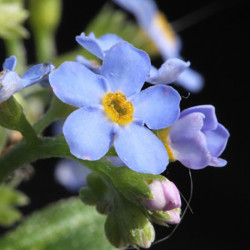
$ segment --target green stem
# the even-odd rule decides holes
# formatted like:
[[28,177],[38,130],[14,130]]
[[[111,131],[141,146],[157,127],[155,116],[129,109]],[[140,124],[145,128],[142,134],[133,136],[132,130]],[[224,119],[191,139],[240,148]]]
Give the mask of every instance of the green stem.
[[23,41],[20,39],[7,39],[9,40],[5,40],[5,44],[7,51],[7,55],[9,56],[14,55],[16,56],[18,61],[17,66],[16,68],[17,72],[23,73],[25,69],[26,65],[26,49],[25,49]]
[[[39,159],[43,159],[55,157],[67,158],[79,161],[85,166],[89,168],[90,170],[99,172],[99,168],[97,167],[99,163],[107,164],[106,160],[104,159],[99,160],[98,163],[95,161],[84,161],[79,159],[75,157],[71,154],[68,146],[63,136],[61,135],[56,137],[50,138],[43,138],[39,140],[37,144],[31,145],[23,141],[21,142],[8,152],[0,158],[0,183],[4,181],[11,173],[20,167],[35,161]],[[112,155],[112,150],[111,152],[106,155]]]
[[45,32],[37,31],[39,32],[34,31],[35,42],[37,57],[38,62],[48,62],[52,60],[55,57],[56,53],[56,46],[54,36],[55,35],[51,32]]
[[23,113],[22,116],[21,116],[18,130],[21,132],[27,142],[28,145],[33,145],[39,142],[39,140],[35,131],[28,121],[27,120]]

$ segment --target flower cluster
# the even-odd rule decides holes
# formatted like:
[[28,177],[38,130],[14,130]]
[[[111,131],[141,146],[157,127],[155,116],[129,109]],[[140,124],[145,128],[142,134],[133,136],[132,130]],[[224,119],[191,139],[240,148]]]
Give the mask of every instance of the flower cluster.
[[[170,84],[177,83],[189,90],[195,92],[201,89],[203,82],[202,76],[190,68],[190,62],[183,60],[180,55],[181,42],[164,16],[158,9],[153,0],[113,0],[119,5],[134,14],[139,24],[155,44],[165,61],[158,69],[152,65],[148,54],[115,34],[106,34],[98,38],[94,33],[87,34],[83,33],[76,37],[77,43],[98,59],[98,63],[88,60],[79,54],[74,61],[63,61],[56,69],[52,63],[38,64],[29,68],[20,78],[15,69],[17,62],[15,55],[7,58],[3,64],[3,69],[0,74],[0,125],[8,129],[20,131],[22,142],[0,159],[0,181],[4,179],[10,171],[8,165],[14,154],[16,158],[10,169],[14,169],[39,158],[60,157],[69,159],[60,161],[56,169],[55,177],[60,183],[73,192],[82,187],[80,197],[87,205],[95,205],[99,213],[106,214],[105,232],[111,243],[117,247],[136,246],[149,248],[155,236],[152,222],[162,225],[177,224],[181,221],[181,197],[176,185],[161,175],[172,161],[178,161],[184,166],[190,169],[202,169],[208,166],[223,167],[228,162],[221,158],[229,137],[229,132],[217,119],[213,105],[200,105],[180,110],[181,96]],[[26,118],[21,105],[12,97],[16,92],[40,82],[48,93],[55,95],[46,114],[32,126]],[[45,138],[39,135],[44,129],[58,119],[63,120],[62,135],[57,135],[52,138]],[[26,157],[26,150],[32,155]],[[81,168],[87,166],[86,171]]]

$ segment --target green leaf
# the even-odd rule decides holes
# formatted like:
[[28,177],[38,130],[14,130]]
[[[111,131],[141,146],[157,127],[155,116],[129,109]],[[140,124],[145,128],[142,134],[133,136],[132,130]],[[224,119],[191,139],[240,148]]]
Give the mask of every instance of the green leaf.
[[26,205],[29,201],[28,197],[22,193],[8,186],[4,185],[3,185],[1,186],[0,187],[0,225],[6,226],[6,227],[10,226],[20,219],[22,216],[20,212],[16,209],[15,210],[15,206],[21,206]]
[[[113,164],[108,161],[102,161],[106,164],[99,164],[95,167],[99,169],[98,171],[103,173],[111,180],[114,187],[118,191],[131,201],[135,203],[140,204],[141,199],[146,198],[153,198],[150,190],[148,184],[154,180],[164,180],[164,177],[160,175],[146,174],[141,173],[133,171],[126,167],[117,167],[113,166]],[[107,181],[108,184],[111,181]]]
[[21,4],[16,1],[12,1],[12,3],[9,3],[1,1],[0,4],[0,37],[5,39],[22,38],[27,38],[29,34],[27,30],[22,26],[22,23],[26,20],[28,16],[28,12],[23,8]]
[[42,210],[33,214],[16,229],[8,234],[0,240],[1,250],[13,249],[18,250],[36,249],[37,250],[81,250],[90,250],[94,249],[103,250],[110,250],[114,249],[105,237],[104,228],[105,217],[98,214],[92,207],[84,206],[80,200],[75,198],[72,198],[67,200],[63,200],[53,204]]

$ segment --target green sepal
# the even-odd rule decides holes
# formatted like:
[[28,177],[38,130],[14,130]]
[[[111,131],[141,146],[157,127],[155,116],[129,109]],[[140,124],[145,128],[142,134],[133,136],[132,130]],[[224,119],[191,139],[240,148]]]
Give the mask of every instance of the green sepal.
[[115,206],[112,212],[109,214],[105,224],[105,229],[106,235],[112,244],[118,248],[130,246],[138,247],[149,248],[151,244],[155,238],[155,233],[154,228],[143,211],[132,203],[126,200],[119,196],[115,198]]
[[16,206],[23,206],[28,204],[29,200],[27,196],[21,192],[14,189],[6,185],[1,185],[0,188],[0,225],[7,227],[11,226],[13,224],[17,221],[21,219],[22,215],[15,207]]
[[96,205],[96,208],[99,213],[103,214],[107,214],[111,211],[113,199],[112,195],[112,191],[109,190],[109,188],[97,174],[93,173],[92,173],[87,176],[87,187],[80,190],[80,197],[82,201],[86,204],[91,205]]
[[21,119],[22,121],[23,111],[21,105],[17,102],[13,96],[9,98],[9,99],[2,103],[0,103],[0,125],[6,128],[14,130],[19,130]]
[[9,99],[4,102],[0,104],[0,125],[9,129],[13,130],[17,130],[22,133],[24,137],[30,145],[32,145],[36,143],[38,143],[38,139],[33,129],[30,124],[27,120],[23,112],[21,105],[17,102],[13,96],[12,95]]
[[104,225],[105,217],[98,214],[92,207],[84,206],[80,200],[75,198],[72,198],[67,200],[63,200],[50,205],[40,211],[36,212],[27,219],[13,231],[4,236],[0,241],[1,250],[13,249],[20,250],[34,249],[39,250],[49,249],[58,250],[66,249],[73,250],[79,250],[86,249],[90,250],[94,249],[103,250],[111,250],[115,249],[107,240],[103,231]]

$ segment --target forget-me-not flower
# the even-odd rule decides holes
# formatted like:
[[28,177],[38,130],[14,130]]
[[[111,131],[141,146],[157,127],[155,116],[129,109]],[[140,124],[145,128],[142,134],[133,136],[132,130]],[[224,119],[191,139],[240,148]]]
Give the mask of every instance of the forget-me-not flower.
[[69,145],[72,154],[81,159],[90,160],[98,160],[106,154],[113,143],[119,158],[130,168],[139,172],[158,174],[164,171],[169,161],[164,145],[149,129],[161,129],[172,125],[179,117],[179,109],[180,95],[172,87],[163,85],[156,85],[140,92],[143,85],[149,74],[151,65],[150,60],[147,53],[136,48],[126,42],[120,42],[115,45],[105,52],[101,69],[101,74],[96,74],[83,65],[76,62],[65,62],[56,70],[50,74],[49,79],[54,92],[63,102],[70,104],[79,108],[70,115],[66,120],[63,129],[64,135]]
[[201,169],[207,166],[221,167],[227,164],[226,160],[219,158],[226,146],[229,136],[229,132],[222,124],[218,123],[215,112],[215,108],[211,105],[201,105],[186,109],[182,111],[179,119],[169,128],[159,131],[159,137],[163,142],[168,152],[171,161],[178,160],[185,166],[192,169]]
[[[150,73],[147,78],[146,81],[152,84],[168,84],[174,82],[190,66],[190,63],[177,58],[172,58],[164,62],[158,70],[153,66],[151,66]],[[112,34],[107,34],[97,39],[93,33],[87,35],[83,32],[81,35],[76,37],[77,42],[86,49],[97,57],[102,60],[105,56],[106,51],[108,51],[111,47],[120,42],[123,41],[121,38],[116,35]],[[100,67],[95,64],[89,60],[88,60],[81,56],[76,57],[76,61],[84,65],[94,72],[100,74]]]
[[[165,60],[176,57],[177,58],[181,58],[180,54],[181,46],[181,42],[179,38],[176,34],[163,13],[160,12],[154,0],[113,0],[114,2],[134,15],[137,21],[142,28],[145,32],[153,41],[159,50],[162,56]],[[177,83],[185,88],[190,91],[195,92],[199,91],[202,87],[204,81],[202,76],[197,72],[189,68],[180,75],[176,82]]]
[[49,63],[41,64],[36,65],[30,68],[20,77],[19,78],[18,74],[14,71],[16,66],[17,61],[15,56],[10,56],[12,57],[7,58],[3,64],[3,70],[0,74],[0,103],[4,102],[14,94],[22,89],[44,80],[53,69],[54,67],[53,65]]

